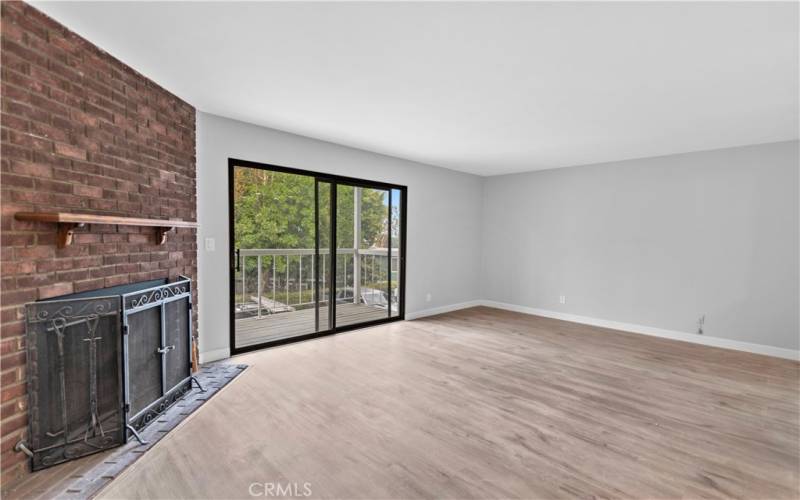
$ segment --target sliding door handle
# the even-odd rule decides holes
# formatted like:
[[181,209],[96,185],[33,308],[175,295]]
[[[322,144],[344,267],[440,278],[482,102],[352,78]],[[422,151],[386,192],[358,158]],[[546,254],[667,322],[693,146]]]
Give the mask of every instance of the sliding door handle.
[[162,348],[156,349],[156,353],[159,354],[165,354],[174,349],[175,349],[175,345],[169,345]]
[[237,248],[236,251],[236,257],[235,268],[236,272],[239,272],[241,269],[240,263],[241,263],[240,249]]

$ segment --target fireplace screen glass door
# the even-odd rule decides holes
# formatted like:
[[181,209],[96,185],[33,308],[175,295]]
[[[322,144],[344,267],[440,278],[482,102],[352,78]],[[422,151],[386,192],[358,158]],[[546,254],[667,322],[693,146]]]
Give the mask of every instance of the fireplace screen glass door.
[[343,329],[401,319],[403,314],[405,209],[406,187],[234,160],[229,163],[229,193],[231,257],[231,343],[234,353],[338,331]]

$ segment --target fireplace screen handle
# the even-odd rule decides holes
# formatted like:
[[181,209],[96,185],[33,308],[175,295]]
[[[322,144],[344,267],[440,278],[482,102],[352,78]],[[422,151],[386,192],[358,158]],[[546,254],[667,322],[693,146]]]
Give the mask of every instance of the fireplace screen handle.
[[165,348],[160,348],[155,351],[160,354],[165,354],[170,351],[174,349],[175,349],[175,345],[171,345],[167,346],[163,347]]

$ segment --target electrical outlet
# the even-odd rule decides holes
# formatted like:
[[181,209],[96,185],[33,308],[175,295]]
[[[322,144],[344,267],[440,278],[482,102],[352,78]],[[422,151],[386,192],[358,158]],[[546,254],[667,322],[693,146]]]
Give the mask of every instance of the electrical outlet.
[[560,304],[566,304],[566,297],[565,295],[561,295],[560,294],[559,299]]
[[426,296],[426,302],[431,302],[432,298],[432,297],[431,293],[427,293]]
[[205,238],[205,250],[211,252],[215,251],[215,239],[213,238]]
[[699,335],[703,335],[704,333],[705,314],[704,314],[698,319],[697,323],[698,327],[697,332]]

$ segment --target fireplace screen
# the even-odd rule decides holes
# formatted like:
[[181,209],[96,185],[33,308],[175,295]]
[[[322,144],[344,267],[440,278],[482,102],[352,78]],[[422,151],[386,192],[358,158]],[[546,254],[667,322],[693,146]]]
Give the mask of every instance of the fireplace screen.
[[29,383],[30,427],[29,445],[33,451],[32,468],[36,470],[125,443],[125,418],[123,410],[123,368],[121,360],[122,339],[120,328],[120,297],[113,297],[61,300],[29,304],[26,309]]
[[191,319],[191,284],[187,277],[173,283],[158,280],[71,295],[26,305],[30,408],[29,417],[29,440],[23,448],[31,455],[33,471],[122,444],[127,440],[129,432],[138,439],[137,432],[191,389],[191,354],[192,350]]
[[123,324],[125,344],[125,364],[129,367],[125,385],[128,419],[133,429],[137,430],[143,427],[188,391],[191,387],[191,295],[190,280],[185,280],[129,293],[123,295]]

